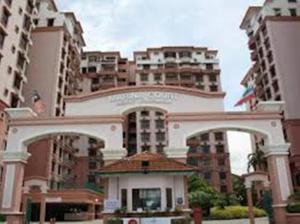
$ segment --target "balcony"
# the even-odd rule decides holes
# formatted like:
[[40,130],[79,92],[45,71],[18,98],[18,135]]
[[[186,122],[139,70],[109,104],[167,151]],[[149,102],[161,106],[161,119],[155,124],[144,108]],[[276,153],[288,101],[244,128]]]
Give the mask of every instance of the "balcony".
[[254,52],[251,52],[251,60],[254,61],[258,61],[258,55],[256,51],[252,51]]
[[22,50],[26,51],[28,46],[29,41],[27,35],[23,34],[22,34],[19,45]]
[[17,67],[22,71],[23,71],[26,63],[26,59],[24,54],[20,52],[18,54],[17,63]]
[[26,32],[29,32],[31,27],[31,20],[29,16],[25,15],[24,17],[23,28]]
[[254,50],[256,47],[255,38],[250,38],[248,42],[248,46],[250,50]]
[[35,7],[34,6],[33,0],[28,0],[27,2],[26,11],[27,13],[32,14]]
[[9,18],[11,14],[7,8],[5,7],[3,7],[3,13],[1,19],[1,24],[5,27],[7,26],[9,19]]

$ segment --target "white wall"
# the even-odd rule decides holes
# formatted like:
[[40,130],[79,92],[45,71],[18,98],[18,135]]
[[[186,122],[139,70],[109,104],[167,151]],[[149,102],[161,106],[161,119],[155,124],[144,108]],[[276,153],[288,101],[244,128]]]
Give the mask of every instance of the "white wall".
[[132,209],[132,189],[158,188],[162,189],[161,190],[161,207],[163,211],[166,209],[166,188],[172,188],[173,204],[173,208],[175,208],[176,202],[176,198],[182,197],[183,201],[183,204],[185,204],[184,189],[184,180],[183,176],[154,175],[150,175],[132,176],[127,176],[121,177],[109,178],[108,199],[116,199],[121,200],[121,189],[127,189],[127,200],[128,206],[127,208],[130,212]]

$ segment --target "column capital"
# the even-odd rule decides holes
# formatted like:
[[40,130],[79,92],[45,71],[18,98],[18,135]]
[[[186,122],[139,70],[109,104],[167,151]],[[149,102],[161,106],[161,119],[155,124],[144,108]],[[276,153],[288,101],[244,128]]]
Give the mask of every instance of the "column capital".
[[170,148],[166,147],[168,148],[164,148],[164,151],[168,158],[183,158],[183,159],[187,158],[187,153],[189,149],[188,147],[180,148]]
[[31,154],[27,152],[14,152],[4,151],[6,152],[2,152],[1,155],[3,162],[9,163],[10,162],[16,162],[27,163],[28,158],[32,155]]
[[275,144],[277,145],[273,144],[264,146],[262,149],[264,152],[266,157],[274,155],[276,155],[281,156],[290,154],[289,153],[289,149],[291,144],[289,143],[286,143],[282,144]]
[[123,158],[127,155],[127,150],[125,148],[115,149],[109,149],[105,148],[107,149],[103,149],[101,150],[103,157],[104,162],[106,160],[119,160]]

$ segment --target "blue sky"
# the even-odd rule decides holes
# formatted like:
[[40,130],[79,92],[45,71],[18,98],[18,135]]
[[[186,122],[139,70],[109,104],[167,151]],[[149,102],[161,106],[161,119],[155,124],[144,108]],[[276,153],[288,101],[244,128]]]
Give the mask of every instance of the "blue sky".
[[[249,5],[262,5],[265,0],[83,0],[56,0],[60,10],[67,11],[73,11],[81,22],[84,30],[84,35],[87,45],[86,50],[116,50],[121,51],[122,55],[127,57],[132,58],[132,52],[138,50],[143,50],[149,47],[157,47],[167,45],[187,45],[204,46],[213,49],[219,50],[220,65],[222,70],[222,83],[223,89],[227,94],[225,101],[226,110],[240,110],[244,108],[234,108],[233,105],[238,100],[244,90],[240,85],[241,80],[251,65],[246,34],[238,28],[244,15]],[[238,173],[246,172],[246,155],[250,152],[249,143],[249,138],[246,134],[234,133],[229,133],[229,140],[233,172]]]

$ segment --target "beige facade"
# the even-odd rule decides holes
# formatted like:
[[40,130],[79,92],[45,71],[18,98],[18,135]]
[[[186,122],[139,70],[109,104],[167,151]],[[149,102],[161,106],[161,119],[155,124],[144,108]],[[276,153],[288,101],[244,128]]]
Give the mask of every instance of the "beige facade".
[[[64,116],[65,104],[63,97],[67,95],[75,95],[80,92],[78,83],[79,81],[80,61],[82,48],[85,44],[82,35],[83,32],[80,24],[73,13],[67,12],[59,12],[53,0],[38,0],[37,3],[38,14],[34,17],[35,28],[32,32],[32,46],[29,51],[30,61],[27,78],[29,83],[24,87],[24,94],[25,100],[23,104],[25,106],[32,107],[32,94],[36,89],[45,105],[45,111],[39,116],[56,117]],[[32,155],[25,173],[26,178],[30,179],[38,177],[45,178],[48,182],[49,188],[54,189],[59,189],[74,182],[74,178],[75,154],[77,150],[73,145],[78,138],[77,136],[54,136],[49,139],[42,140],[29,146],[29,151]],[[37,159],[40,163],[34,163]]]
[[[145,51],[140,51],[134,52],[134,61],[129,61],[125,58],[121,57],[119,52],[85,52],[82,57],[81,70],[83,78],[82,87],[84,93],[86,93],[125,86],[141,86],[150,85],[175,86],[194,89],[209,93],[222,93],[219,62],[217,55],[217,51],[199,47],[183,46],[166,46],[168,47],[150,48]],[[128,149],[128,154],[131,155],[145,151],[160,152],[168,145],[168,131],[165,111],[154,108],[141,108],[136,110],[127,112],[123,136],[124,137],[123,146]],[[188,161],[197,166],[202,177],[212,184],[219,190],[225,192],[229,192],[232,190],[231,181],[231,174],[226,133],[221,131],[222,140],[217,142],[213,138],[201,143],[200,136],[197,136],[199,141],[188,141],[191,151]],[[208,151],[202,148],[205,142]],[[213,136],[215,132],[205,134]],[[213,150],[222,147],[221,151]],[[207,164],[205,166],[201,165],[203,163]],[[222,101],[219,105],[223,106]]]
[[[299,2],[291,0],[291,1],[274,0],[272,1],[266,1],[262,7],[250,7],[247,12],[242,22],[241,27],[247,34],[249,38],[248,46],[251,51],[252,66],[242,81],[242,85],[246,87],[250,85],[254,85],[256,92],[256,98],[251,101],[248,106],[249,110],[254,110],[259,101],[285,101],[284,114],[284,130],[286,139],[291,143],[291,155],[290,159],[293,172],[293,180],[296,187],[300,187],[300,177],[299,173],[300,169],[299,152],[300,143],[297,136],[300,134],[300,108],[297,100],[300,95],[300,91],[298,85],[300,83],[299,72],[300,66],[298,62],[300,55],[299,39],[300,37],[300,7]],[[257,136],[253,136],[257,146],[261,145],[261,138]]]

